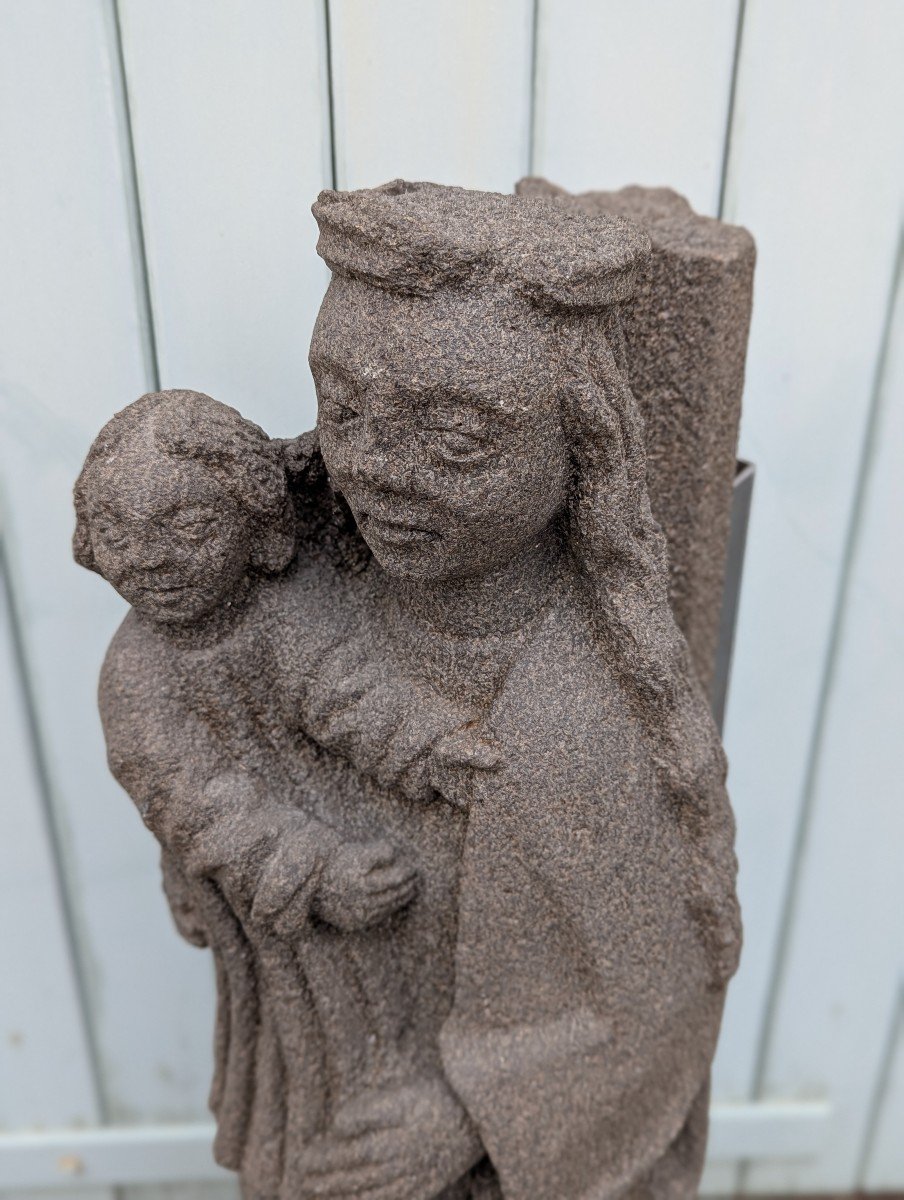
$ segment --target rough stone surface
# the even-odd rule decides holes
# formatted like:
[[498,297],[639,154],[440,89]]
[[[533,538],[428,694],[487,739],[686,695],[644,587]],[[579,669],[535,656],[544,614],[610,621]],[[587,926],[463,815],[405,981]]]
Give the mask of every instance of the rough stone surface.
[[233,410],[192,391],[147,395],[116,415],[94,443],[76,487],[76,558],[108,579],[132,605],[104,663],[99,699],[111,767],[162,846],[165,888],[180,932],[215,955],[219,998],[212,1105],[218,1124],[215,1154],[255,1200],[361,1196],[371,1200],[554,1200],[694,1196],[704,1155],[709,1067],[739,943],[732,826],[719,741],[669,604],[666,547],[647,500],[642,419],[627,383],[618,309],[644,268],[649,240],[635,224],[533,200],[400,182],[367,192],[322,194],[314,208],[332,278],[310,348],[320,405],[317,432],[275,442]]
[[722,596],[755,261],[755,244],[746,229],[696,214],[685,199],[670,189],[631,186],[615,192],[594,191],[573,196],[543,179],[529,178],[518,183],[517,194],[545,198],[594,214],[618,214],[639,223],[651,237],[652,255],[633,297],[624,307],[623,322],[627,346],[628,380],[645,420],[649,491],[653,513],[668,538],[671,570],[670,591],[673,609],[705,688],[712,687]]

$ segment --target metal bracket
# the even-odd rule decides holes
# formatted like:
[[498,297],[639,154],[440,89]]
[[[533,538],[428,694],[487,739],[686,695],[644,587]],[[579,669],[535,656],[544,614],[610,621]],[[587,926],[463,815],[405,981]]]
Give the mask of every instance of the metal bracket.
[[716,662],[711,695],[711,705],[720,733],[723,729],[730,678],[745,553],[755,471],[754,464],[738,461],[734,480],[725,578],[717,647]]

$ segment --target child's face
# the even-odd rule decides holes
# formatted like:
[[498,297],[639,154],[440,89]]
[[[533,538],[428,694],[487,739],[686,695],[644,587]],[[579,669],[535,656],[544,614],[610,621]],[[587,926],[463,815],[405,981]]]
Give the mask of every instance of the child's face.
[[251,531],[237,505],[200,466],[143,448],[139,457],[125,452],[114,462],[99,464],[94,471],[89,509],[91,543],[98,570],[138,612],[156,622],[185,625],[213,611],[232,594],[248,567]]

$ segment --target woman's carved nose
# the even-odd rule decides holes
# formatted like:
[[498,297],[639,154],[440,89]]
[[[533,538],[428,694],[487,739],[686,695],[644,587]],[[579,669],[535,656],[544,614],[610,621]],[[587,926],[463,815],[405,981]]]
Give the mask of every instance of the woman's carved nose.
[[350,474],[357,482],[379,484],[391,486],[404,476],[408,475],[412,468],[402,440],[398,434],[398,430],[388,429],[381,423],[366,419],[349,463]]
[[350,464],[350,473],[353,479],[357,482],[366,484],[378,481],[382,477],[381,461],[383,457],[376,447],[369,449],[361,449],[353,457]]

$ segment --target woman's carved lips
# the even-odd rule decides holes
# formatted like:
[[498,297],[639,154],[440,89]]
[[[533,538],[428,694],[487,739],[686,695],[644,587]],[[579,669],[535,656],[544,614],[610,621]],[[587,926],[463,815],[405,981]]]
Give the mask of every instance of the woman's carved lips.
[[141,586],[137,589],[146,597],[151,597],[159,601],[177,599],[194,590],[193,586],[189,584],[173,585],[162,585],[150,584]]
[[371,513],[360,512],[359,522],[365,535],[373,535],[378,539],[388,544],[400,546],[419,545],[437,540],[440,536],[438,532],[412,523],[396,520],[381,518]]

